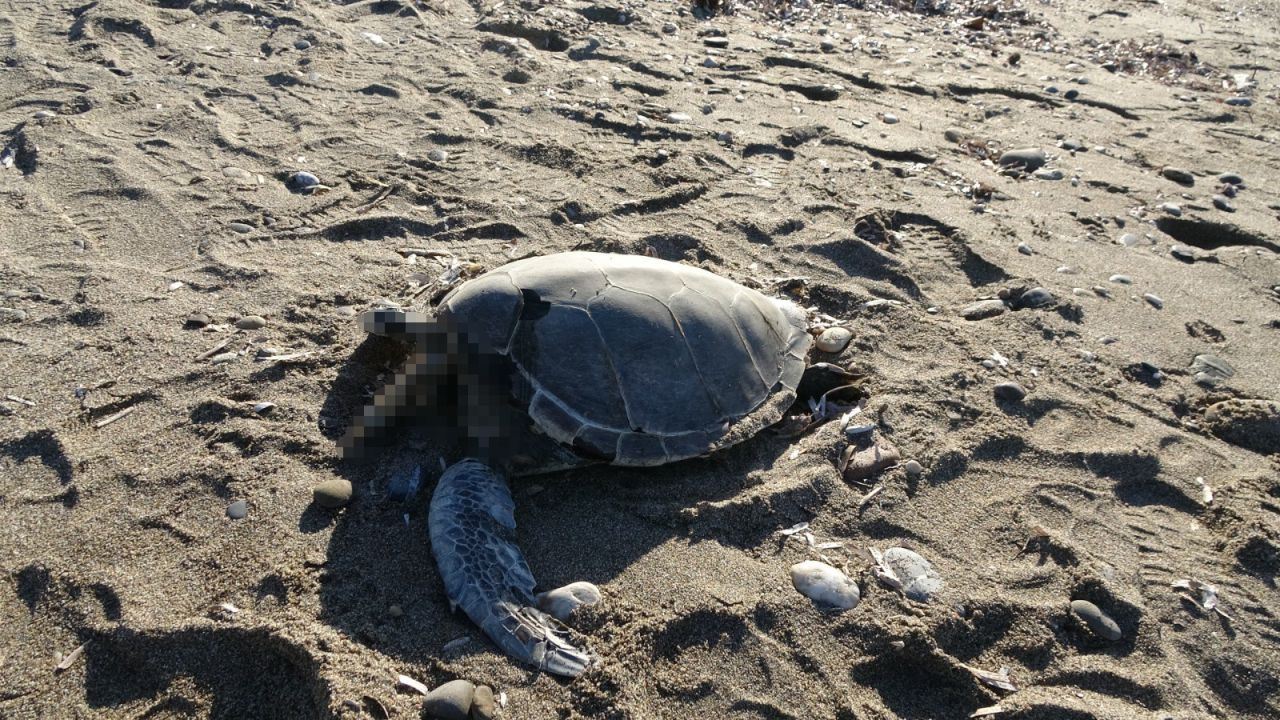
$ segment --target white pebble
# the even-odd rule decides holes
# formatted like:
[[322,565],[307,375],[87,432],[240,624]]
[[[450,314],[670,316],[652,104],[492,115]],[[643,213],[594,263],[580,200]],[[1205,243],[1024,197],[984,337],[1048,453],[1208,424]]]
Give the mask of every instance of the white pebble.
[[857,584],[844,573],[838,569],[822,562],[810,560],[795,564],[790,569],[791,578],[795,589],[819,605],[846,610],[856,606],[860,599],[860,591]]
[[852,334],[848,329],[841,327],[831,327],[822,332],[816,342],[816,346],[821,352],[838,353],[844,350],[851,340]]

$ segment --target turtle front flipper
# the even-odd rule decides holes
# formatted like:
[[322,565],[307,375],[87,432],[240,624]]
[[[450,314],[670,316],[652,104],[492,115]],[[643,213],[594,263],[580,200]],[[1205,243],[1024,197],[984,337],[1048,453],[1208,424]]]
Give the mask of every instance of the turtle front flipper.
[[515,541],[514,502],[504,480],[492,468],[474,460],[464,460],[445,470],[434,492],[429,513],[429,529],[432,549],[452,605],[461,608],[509,656],[557,675],[576,677],[597,660],[591,654],[570,644],[555,620],[535,607],[535,580]]

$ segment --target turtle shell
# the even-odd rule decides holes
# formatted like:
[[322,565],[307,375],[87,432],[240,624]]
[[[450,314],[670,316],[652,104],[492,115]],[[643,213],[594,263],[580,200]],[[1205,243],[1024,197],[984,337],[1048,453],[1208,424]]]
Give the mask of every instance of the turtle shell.
[[458,329],[475,350],[508,357],[516,372],[517,397],[528,402],[527,413],[541,431],[583,457],[624,465],[656,465],[701,455],[745,439],[778,419],[794,398],[811,340],[801,309],[698,268],[641,256],[575,252],[524,259],[495,269],[460,286],[442,299],[435,315]]

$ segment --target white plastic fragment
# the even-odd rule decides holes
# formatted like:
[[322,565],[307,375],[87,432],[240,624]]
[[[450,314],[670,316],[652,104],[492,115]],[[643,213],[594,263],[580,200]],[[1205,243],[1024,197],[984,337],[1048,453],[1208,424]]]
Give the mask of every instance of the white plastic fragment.
[[807,522],[801,522],[778,532],[785,536],[790,536],[808,529],[810,524]]
[[74,665],[81,656],[88,643],[86,641],[66,655],[55,667],[55,673],[64,672]]
[[397,682],[399,687],[403,687],[411,689],[425,696],[430,692],[427,686],[413,678],[406,675],[401,674],[397,676]]

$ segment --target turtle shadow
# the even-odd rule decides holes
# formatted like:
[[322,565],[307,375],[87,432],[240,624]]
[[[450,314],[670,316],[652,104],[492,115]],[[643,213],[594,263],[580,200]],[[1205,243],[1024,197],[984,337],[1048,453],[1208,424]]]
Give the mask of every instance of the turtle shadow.
[[[411,426],[394,433],[384,447],[368,452],[363,460],[339,460],[334,469],[357,489],[353,501],[339,512],[311,507],[299,517],[299,528],[306,532],[330,531],[327,554],[319,571],[320,620],[357,642],[445,677],[439,661],[462,653],[499,653],[462,612],[453,612],[431,552],[427,522],[429,499],[445,462],[460,459],[443,455],[439,447],[420,439],[427,428]],[[790,440],[764,434],[708,457],[648,469],[597,465],[542,475],[510,479],[519,544],[541,591],[582,580],[605,586],[659,546],[679,538],[693,543],[705,535],[731,545],[752,546],[778,530],[778,514],[744,520],[729,500],[753,486],[748,475],[772,467],[793,445]],[[364,389],[376,376],[385,350],[364,347],[387,341],[373,338],[351,355],[325,400],[323,413],[334,422],[326,433],[337,438],[366,400]],[[800,509],[821,501],[811,486],[799,485],[767,494],[768,503],[784,510],[782,517],[811,518]],[[403,477],[415,468],[422,468],[422,483],[414,497],[400,502],[391,498],[403,490]],[[700,505],[710,508],[690,515],[689,509]],[[717,528],[734,529],[720,538]]]

